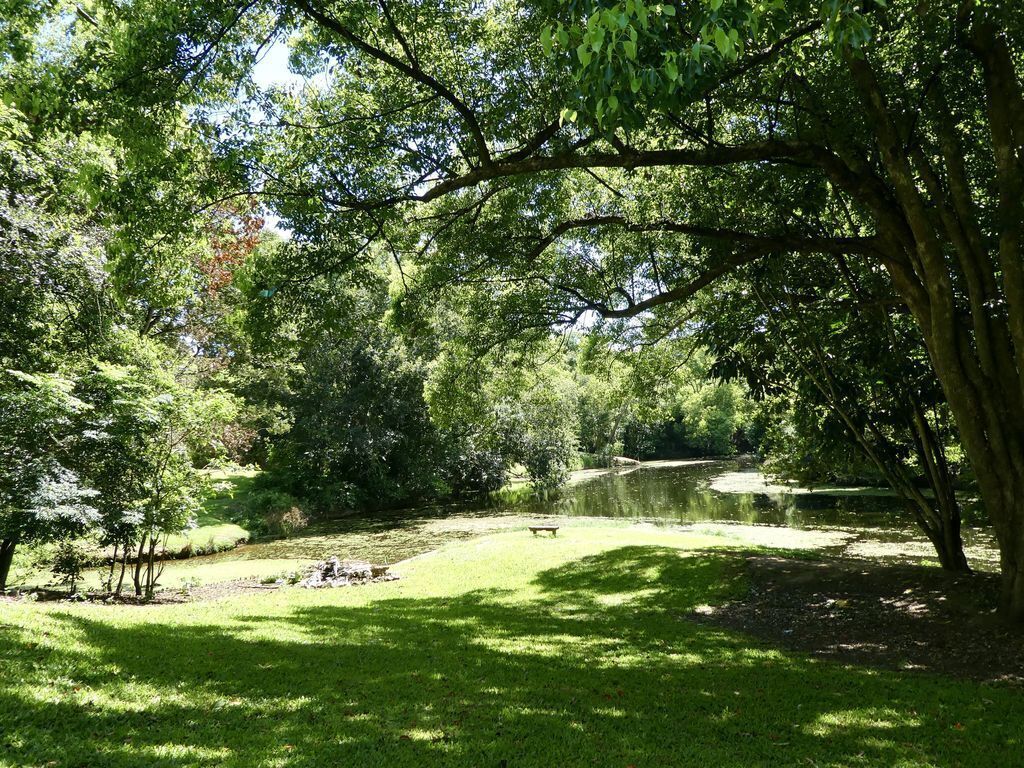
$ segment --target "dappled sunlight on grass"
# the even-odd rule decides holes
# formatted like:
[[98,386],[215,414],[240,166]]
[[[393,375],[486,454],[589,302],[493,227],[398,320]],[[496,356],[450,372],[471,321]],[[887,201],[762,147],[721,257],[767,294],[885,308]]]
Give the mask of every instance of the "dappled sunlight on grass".
[[981,685],[847,668],[761,647],[741,635],[692,623],[688,615],[700,604],[718,605],[744,588],[742,570],[734,555],[706,550],[707,538],[633,529],[572,529],[550,541],[514,531],[451,546],[399,566],[402,580],[366,587],[319,591],[287,590],[215,603],[145,608],[11,605],[0,618],[0,721],[0,764],[211,766],[454,765],[687,765],[739,766],[788,764],[971,765],[984,753],[987,765],[1015,765],[1021,746],[1013,742],[1024,712],[1018,691],[993,685],[983,690],[991,704],[976,710]]
[[806,728],[807,732],[819,736],[829,736],[838,731],[852,728],[886,730],[921,726],[921,720],[916,716],[889,708],[860,708],[850,710],[829,712],[821,715]]

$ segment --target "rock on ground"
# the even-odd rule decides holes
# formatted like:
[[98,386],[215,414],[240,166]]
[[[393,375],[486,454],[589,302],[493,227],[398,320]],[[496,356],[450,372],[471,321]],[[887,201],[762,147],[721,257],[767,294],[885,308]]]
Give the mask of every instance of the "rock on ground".
[[297,584],[302,587],[313,588],[338,587],[384,581],[396,580],[398,576],[389,572],[389,567],[385,565],[378,565],[360,561],[343,561],[335,556],[313,565],[306,576]]

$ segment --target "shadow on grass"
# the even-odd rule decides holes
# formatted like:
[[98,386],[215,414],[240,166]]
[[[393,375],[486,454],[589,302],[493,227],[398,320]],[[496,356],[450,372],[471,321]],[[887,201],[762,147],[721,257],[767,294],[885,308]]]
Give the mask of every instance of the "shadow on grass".
[[[697,604],[727,599],[737,589],[738,565],[733,558],[652,547],[624,547],[543,572],[533,581],[540,595],[485,589],[446,599],[387,599],[359,607],[316,605],[250,616],[237,625],[171,626],[145,622],[113,624],[66,614],[57,618],[81,640],[47,652],[31,646],[33,639],[0,633],[0,764],[118,766],[158,765],[425,766],[897,765],[1017,765],[1020,757],[1019,729],[1024,713],[1019,691],[846,668],[764,650],[744,637],[692,623],[684,618]],[[90,705],[79,695],[90,688],[98,698]]]

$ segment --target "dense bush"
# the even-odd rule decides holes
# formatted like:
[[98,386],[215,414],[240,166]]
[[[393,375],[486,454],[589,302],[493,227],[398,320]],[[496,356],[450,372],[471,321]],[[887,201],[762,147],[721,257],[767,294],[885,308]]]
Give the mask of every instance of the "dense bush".
[[290,494],[278,490],[265,488],[256,491],[249,497],[246,510],[249,520],[253,521],[250,525],[261,532],[274,536],[289,537],[306,528],[309,522],[308,516],[303,510],[299,500]]

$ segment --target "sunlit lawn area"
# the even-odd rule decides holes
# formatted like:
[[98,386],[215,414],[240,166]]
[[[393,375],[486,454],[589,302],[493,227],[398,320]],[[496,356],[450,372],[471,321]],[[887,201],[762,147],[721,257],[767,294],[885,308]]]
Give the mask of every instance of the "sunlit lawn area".
[[534,538],[521,529],[457,543],[399,565],[397,582],[325,591],[290,589],[214,602],[149,607],[10,603],[0,605],[0,766],[424,766],[749,766],[753,765],[1020,766],[1023,750],[1024,696],[1012,688],[836,665],[770,649],[737,635],[694,623],[687,617],[700,605],[721,603],[745,587],[736,557],[703,549],[717,539],[652,529],[581,527],[564,530],[554,539]]

